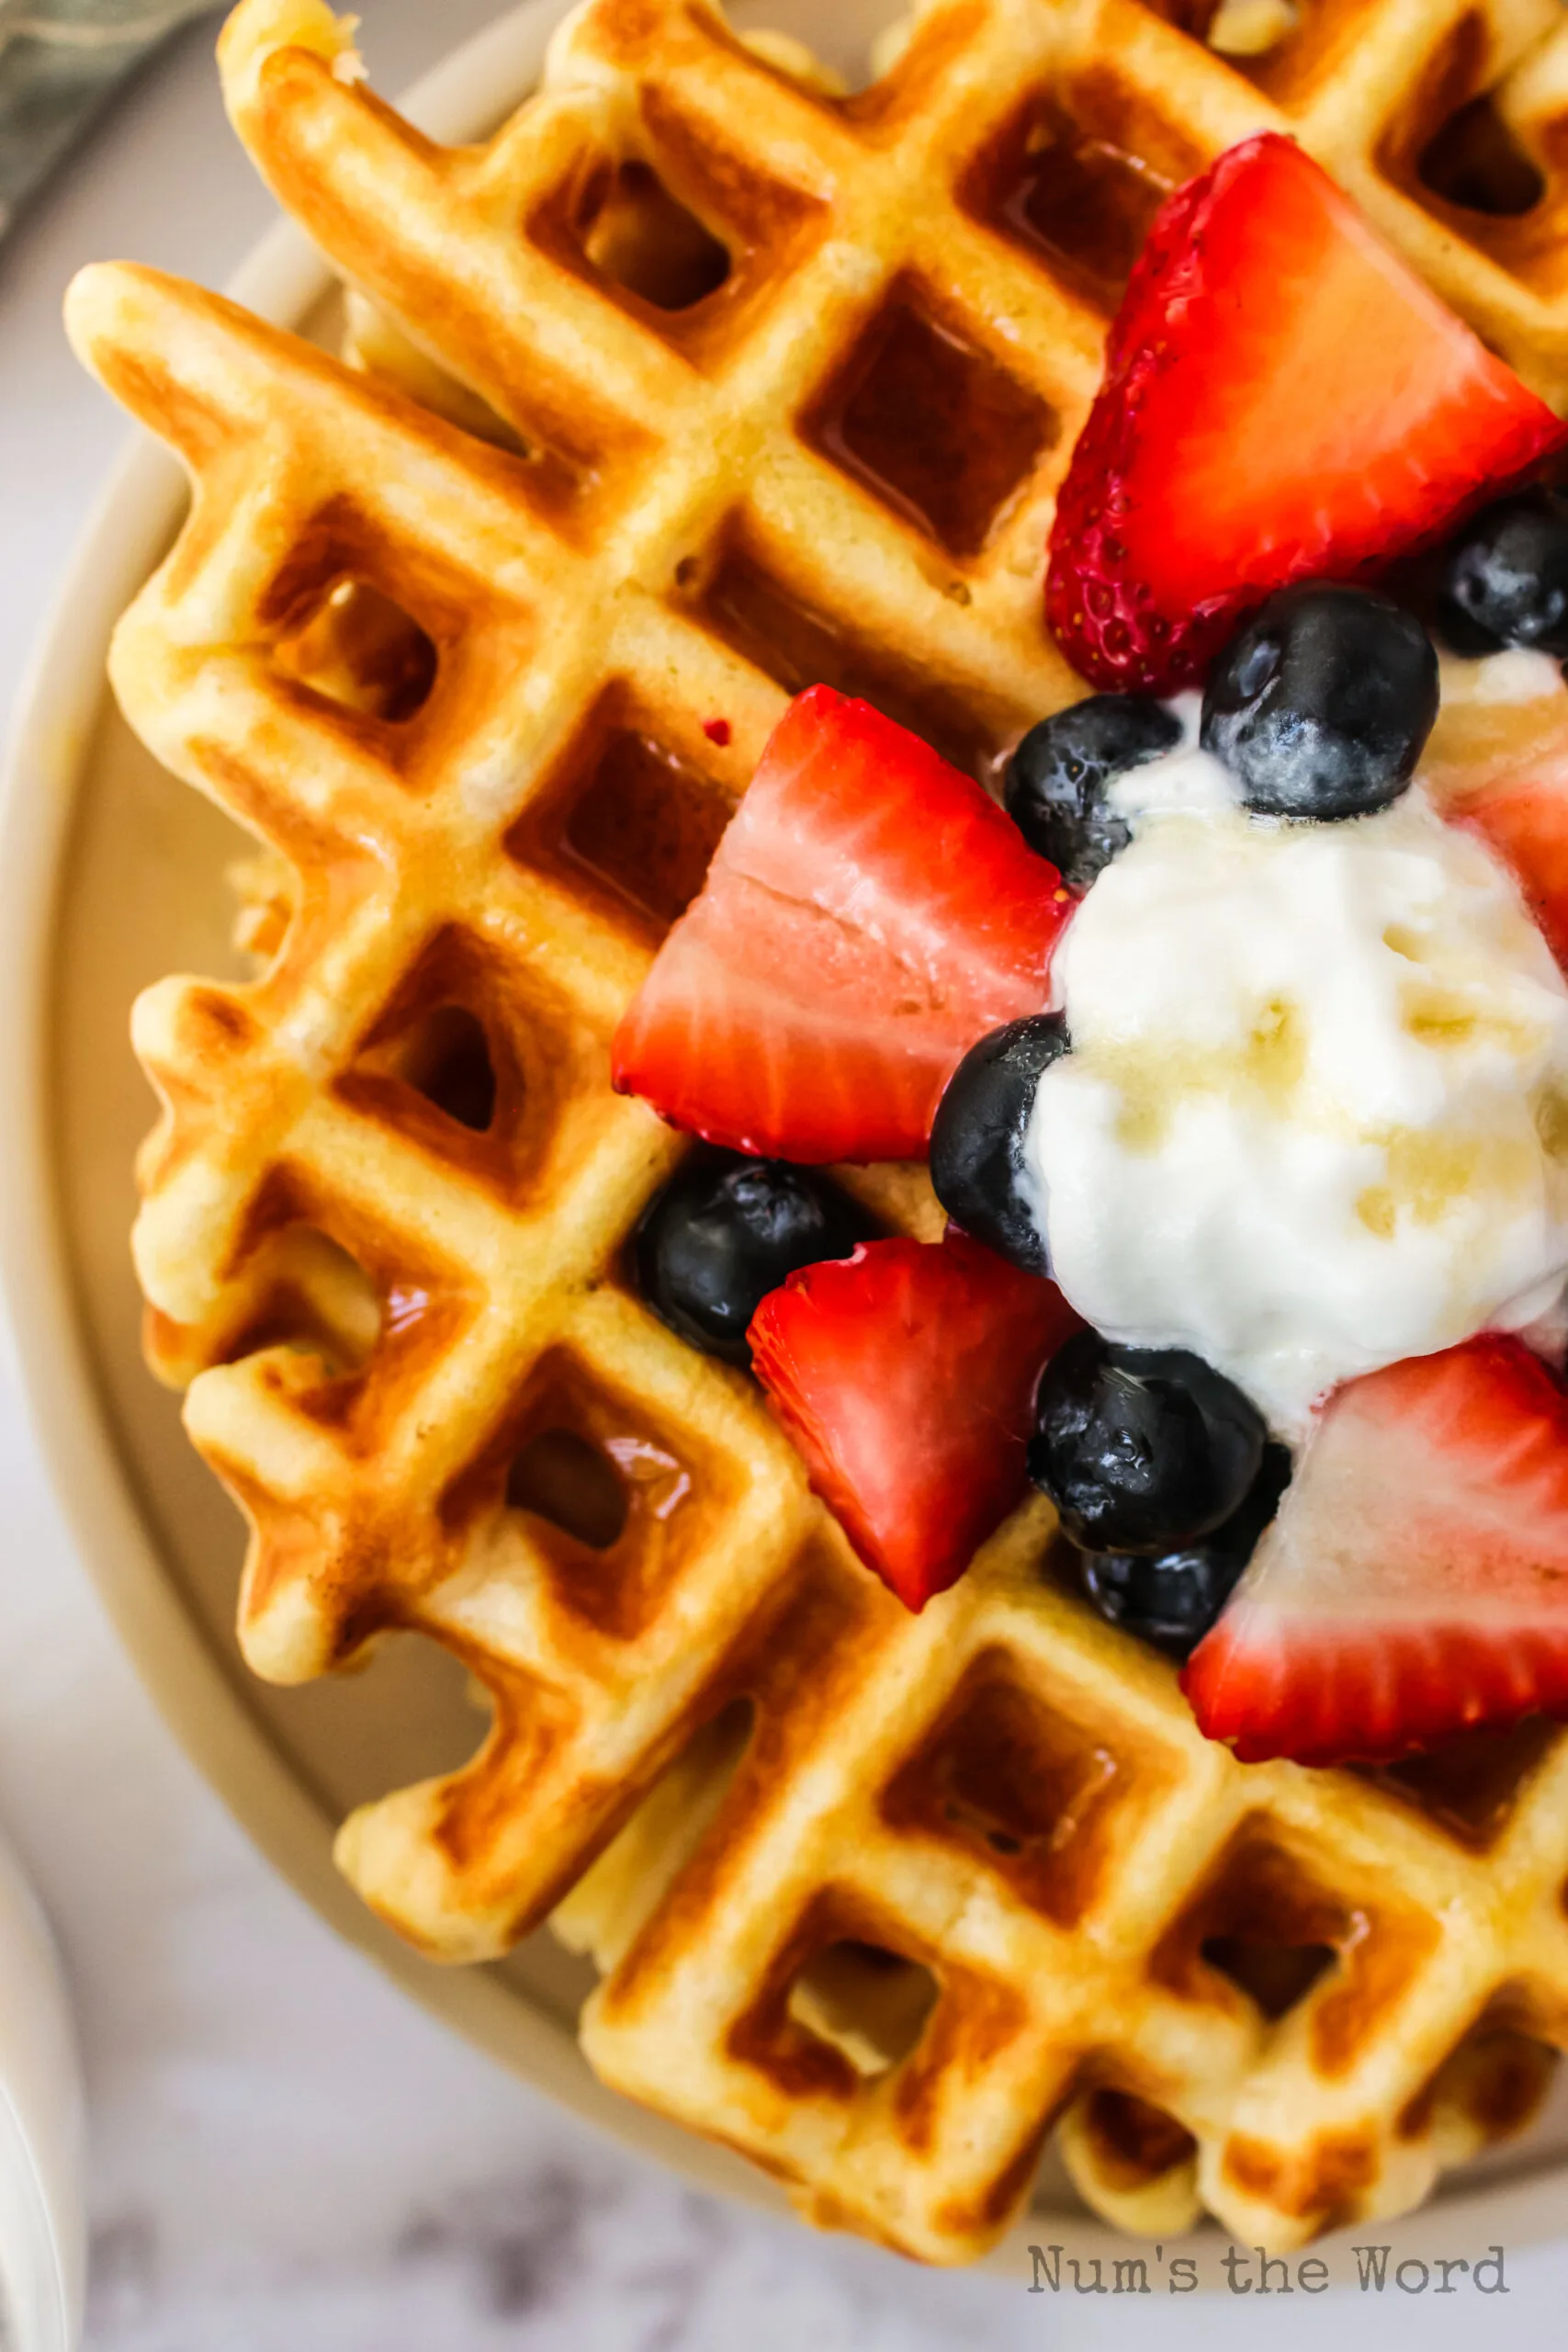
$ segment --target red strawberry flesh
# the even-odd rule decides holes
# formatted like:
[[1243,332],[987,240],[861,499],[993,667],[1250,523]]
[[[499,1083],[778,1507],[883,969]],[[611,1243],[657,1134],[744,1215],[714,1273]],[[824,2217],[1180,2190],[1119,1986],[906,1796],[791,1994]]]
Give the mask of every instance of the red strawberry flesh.
[[983,788],[872,707],[819,685],[798,696],[776,729],[698,898],[670,933],[619,1027],[612,1057],[615,1087],[642,1096],[674,1124],[731,1148],[807,1162],[897,1159],[923,1154],[940,1093],[965,1049],[986,1032],[1045,1003],[1051,952],[1070,908],[1055,868],[1035,854]]
[[1105,382],[1081,434],[1057,503],[1046,592],[1049,622],[1071,661],[1098,686],[1167,692],[1197,679],[1248,607],[1294,580],[1358,577],[1444,531],[1469,506],[1525,474],[1565,437],[1554,414],[1385,246],[1350,199],[1291,140],[1269,132],[1242,142],[1170,198],[1156,220],[1110,335]]
[[1475,740],[1469,741],[1460,721],[1440,718],[1425,773],[1446,815],[1483,836],[1514,872],[1527,903],[1560,965],[1568,970],[1568,699],[1557,693],[1536,703],[1504,708],[1492,729],[1471,729]]
[[763,1301],[750,1328],[754,1366],[778,1417],[806,1459],[812,1486],[836,1513],[857,1553],[913,1611],[953,1582],[1025,1490],[1025,1444],[1039,1374],[1078,1321],[1053,1283],[1020,1272],[952,1228],[940,1245],[897,1238],[861,1245],[852,1258],[807,1268]]
[[1529,1713],[1568,1713],[1568,1395],[1520,1340],[1493,1333],[1429,1357],[1406,1361],[1347,1385],[1326,1406],[1276,1520],[1220,1620],[1189,1661],[1182,1681],[1201,1729],[1248,1761],[1280,1756],[1313,1764],[1386,1760],[1472,1725],[1508,1724]]

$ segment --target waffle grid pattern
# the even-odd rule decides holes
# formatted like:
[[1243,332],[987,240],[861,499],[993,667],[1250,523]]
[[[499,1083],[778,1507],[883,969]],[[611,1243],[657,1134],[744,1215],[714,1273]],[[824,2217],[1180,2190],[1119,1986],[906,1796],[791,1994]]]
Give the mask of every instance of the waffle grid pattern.
[[[275,862],[276,952],[254,986],[170,979],[139,1002],[134,1042],[166,1108],[143,1157],[136,1247],[155,1365],[188,1386],[187,1426],[253,1522],[240,1626],[250,1663],[279,1681],[328,1671],[388,1627],[416,1628],[466,1660],[491,1695],[491,1735],[464,1771],[367,1807],[344,1827],[341,1860],[369,1902],[431,1953],[490,1957],[548,1912],[606,1969],[582,2031],[604,2078],[774,2169],[812,2215],[943,2262],[979,2252],[1019,2204],[1050,2121],[1090,2203],[1127,2226],[1173,2233],[1205,2205],[1248,2240],[1278,2245],[1418,2199],[1438,2170],[1527,2113],[1568,2014],[1568,1747],[1506,1748],[1491,1816],[1425,1782],[1242,1766],[1199,1737],[1168,1669],[1099,1623],[1049,1576],[1050,1513],[1031,1504],[918,1621],[856,1567],[748,1381],[687,1351],[645,1311],[624,1278],[626,1237],[684,1146],[606,1083],[612,1027],[801,672],[870,691],[979,766],[1075,687],[1039,625],[1041,558],[1055,483],[1096,382],[1108,269],[1163,185],[1262,122],[1288,122],[1533,382],[1568,394],[1568,311],[1517,223],[1451,225],[1397,176],[1433,124],[1481,90],[1541,157],[1568,52],[1557,0],[1309,0],[1283,57],[1235,70],[1200,45],[1212,9],[1109,0],[937,0],[864,93],[835,97],[786,45],[750,51],[697,0],[593,0],[557,37],[544,88],[482,148],[434,150],[366,94],[344,34],[317,0],[243,0],[220,51],[231,112],[262,170],[358,291],[359,374],[189,287],[122,266],[86,273],[70,308],[83,357],[191,469],[191,520],[116,636],[114,685],[153,752],[255,832]],[[622,1532],[592,1542],[514,1486],[513,1465],[562,1430],[615,1464]],[[723,283],[675,308],[636,243],[652,184],[675,198],[686,269],[721,243]],[[454,1010],[483,1033],[491,1091],[478,1112],[432,1090],[430,1036]],[[917,1172],[853,1177],[892,1224],[931,1234],[941,1221]],[[1312,1983],[1258,1973],[1257,1949],[1322,1961]],[[1087,130],[1041,196],[1059,108]],[[940,1990],[912,2041],[898,2026],[921,1970]]]

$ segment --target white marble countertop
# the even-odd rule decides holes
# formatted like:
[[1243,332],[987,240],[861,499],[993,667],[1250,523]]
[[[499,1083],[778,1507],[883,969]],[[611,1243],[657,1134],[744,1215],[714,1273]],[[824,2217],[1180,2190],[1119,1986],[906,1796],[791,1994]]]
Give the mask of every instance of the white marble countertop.
[[[592,2133],[448,2036],[332,1936],[270,1871],[176,1751],[120,1652],[45,1488],[9,1382],[0,1376],[0,1807],[61,1934],[79,2018],[91,2099],[93,2256],[87,2341],[96,2352],[935,2352],[935,2346],[1369,2346],[1384,2336],[1444,2352],[1478,2337],[1531,2348],[1562,2343],[1568,2245],[1508,2252],[1506,2298],[1276,2297],[1264,2316],[1250,2299],[1055,2299],[990,2278],[925,2275],[863,2246],[813,2237],[700,2198]],[[125,254],[221,283],[272,210],[223,122],[204,24],[178,40],[101,127],[61,184],[0,249],[0,707],[8,705],[54,578],[123,428],[107,402],[75,369],[58,328],[59,296],[71,271],[87,257]],[[496,0],[361,0],[380,82],[396,88],[488,17]]]

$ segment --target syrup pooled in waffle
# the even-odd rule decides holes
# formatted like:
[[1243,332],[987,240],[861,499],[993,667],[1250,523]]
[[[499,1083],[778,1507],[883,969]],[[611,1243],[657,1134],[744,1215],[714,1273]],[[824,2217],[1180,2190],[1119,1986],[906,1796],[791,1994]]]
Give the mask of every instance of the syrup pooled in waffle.
[[[788,2182],[806,2212],[940,2262],[980,2252],[1022,2199],[1050,2122],[1089,2203],[1126,2226],[1170,2235],[1206,2206],[1245,2239],[1278,2246],[1418,2200],[1438,2170],[1529,2114],[1568,2023],[1568,1745],[1528,1729],[1379,1775],[1242,1765],[1199,1736],[1168,1665],[1095,1618],[1055,1574],[1051,1512],[1031,1501],[918,1620],[857,1565],[747,1378],[684,1347],[642,1306],[626,1272],[628,1235],[686,1146],[608,1084],[607,1041],[664,928],[685,901],[789,692],[813,677],[866,694],[981,773],[1025,724],[1077,691],[1042,630],[1039,585],[1053,489],[1095,385],[1105,314],[1164,187],[1260,122],[1292,125],[1533,383],[1566,392],[1552,98],[1568,71],[1557,0],[1301,0],[1279,53],[1222,60],[1201,39],[1256,40],[1257,11],[1105,0],[939,0],[870,88],[845,98],[787,42],[744,43],[699,0],[593,0],[557,37],[544,86],[485,146],[438,150],[367,96],[346,35],[317,0],[243,0],[221,46],[231,110],[268,179],[352,282],[356,372],[194,288],[127,266],[86,272],[69,311],[83,357],[188,465],[191,518],[115,639],[114,685],[146,743],[258,837],[247,937],[270,960],[252,986],[173,978],[140,1001],[134,1041],[166,1107],[143,1157],[136,1248],[155,1367],[188,1386],[187,1427],[252,1521],[241,1640],[260,1674],[306,1679],[397,1627],[454,1651],[490,1692],[492,1730],[466,1770],[362,1809],[343,1829],[340,1859],[369,1903],[433,1955],[490,1957],[548,1914],[604,1971],[582,2037],[606,2081],[740,2150]],[[1419,179],[1444,141],[1475,144],[1488,203],[1521,154],[1544,188],[1528,220],[1456,209]],[[850,1178],[894,1225],[940,1228],[923,1176],[890,1169]]]

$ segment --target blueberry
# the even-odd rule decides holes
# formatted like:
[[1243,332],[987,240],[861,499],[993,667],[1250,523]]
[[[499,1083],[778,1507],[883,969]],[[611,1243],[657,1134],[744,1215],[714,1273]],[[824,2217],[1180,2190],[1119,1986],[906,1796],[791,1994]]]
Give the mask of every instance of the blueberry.
[[1568,502],[1545,491],[1526,492],[1494,503],[1476,515],[1449,552],[1439,596],[1438,618],[1444,636],[1462,653],[1486,653],[1509,646],[1536,649],[1559,657],[1568,655]]
[[1081,894],[1131,840],[1129,826],[1107,806],[1106,788],[1117,776],[1175,748],[1181,739],[1180,724],[1159,702],[1134,695],[1103,694],[1089,698],[1037,724],[1021,740],[1007,767],[1003,803],[1031,847],[1056,865],[1068,888]]
[[1439,684],[1436,653],[1418,620],[1381,596],[1351,586],[1315,582],[1272,595],[1232,639],[1210,676],[1203,702],[1201,741],[1239,777],[1246,804],[1258,812],[1302,820],[1359,817],[1388,805],[1406,788],[1437,715]]
[[1070,1048],[1066,1029],[1059,1014],[1026,1016],[988,1034],[968,1051],[946,1086],[933,1123],[930,1150],[930,1176],[941,1204],[964,1230],[1029,1272],[1049,1273],[1049,1260],[1025,1172],[1024,1140],[1040,1075]]
[[1055,1502],[1065,1532],[1085,1550],[1158,1556],[1201,1541],[1224,1524],[1241,1507],[1259,1472],[1267,1437],[1263,1419],[1241,1391],[1196,1355],[1180,1350],[1141,1350],[1120,1346],[1089,1330],[1076,1335],[1055,1356],[1043,1375],[1036,1401],[1036,1430],[1027,1451],[1029,1476]]
[[1185,1659],[1213,1623],[1247,1564],[1262,1532],[1274,1517],[1292,1468],[1288,1449],[1271,1442],[1264,1447],[1262,1465],[1241,1508],[1205,1541],[1152,1557],[1124,1553],[1084,1553],[1080,1561],[1083,1586],[1089,1600],[1107,1620],[1176,1657]]
[[751,1360],[746,1334],[757,1306],[793,1272],[814,1262],[848,1256],[861,1240],[873,1238],[877,1228],[857,1205],[813,1172],[786,1163],[699,1148],[646,1208],[635,1235],[634,1254],[638,1288],[654,1312],[680,1336],[707,1353],[744,1366]]

